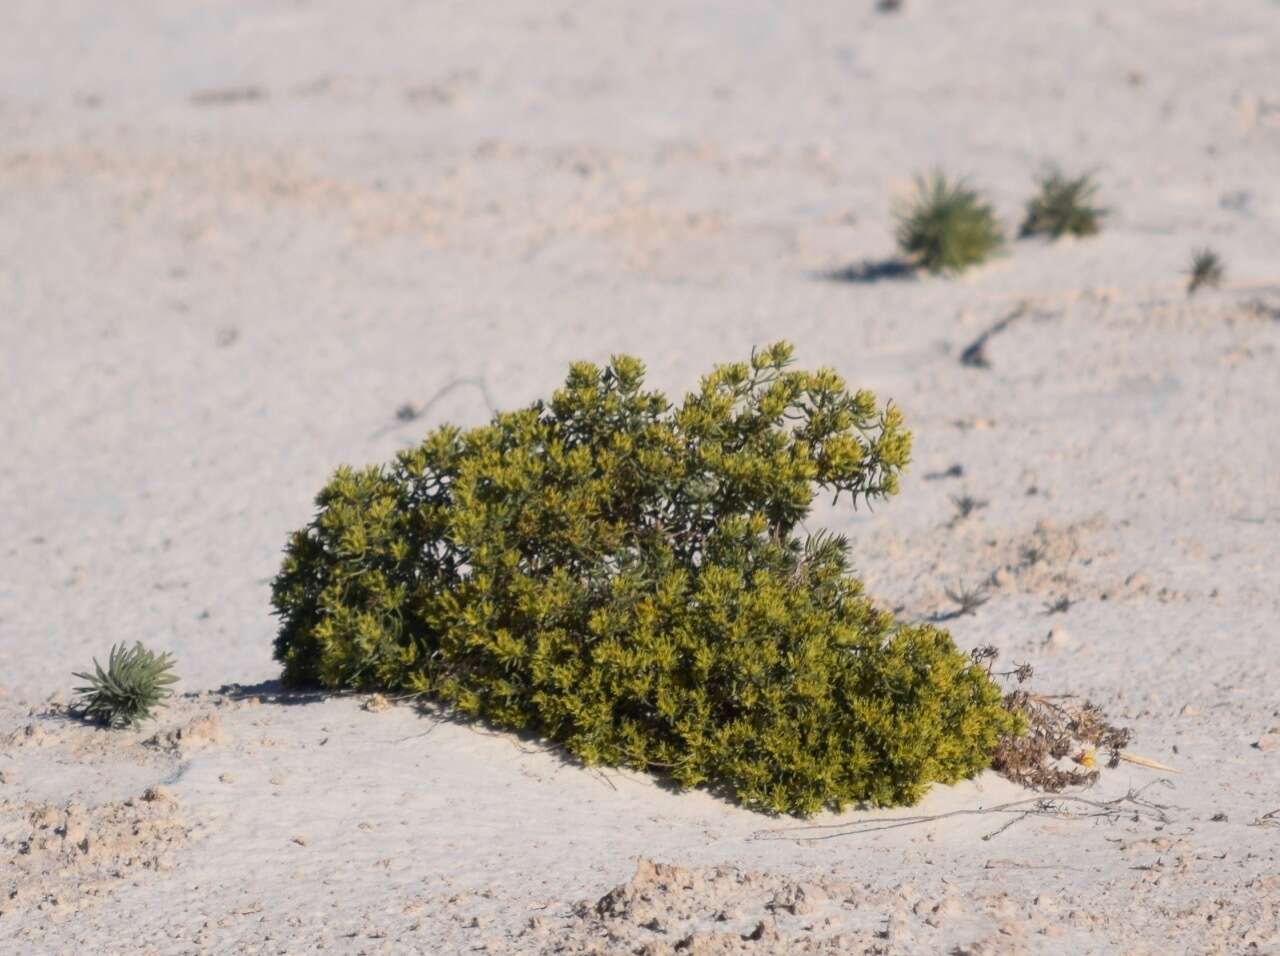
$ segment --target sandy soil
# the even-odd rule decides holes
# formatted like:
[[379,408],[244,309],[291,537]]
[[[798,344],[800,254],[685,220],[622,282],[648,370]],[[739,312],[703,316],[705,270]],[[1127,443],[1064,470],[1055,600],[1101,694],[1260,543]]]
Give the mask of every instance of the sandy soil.
[[[910,0],[894,15],[871,3],[7,2],[0,36],[0,945],[7,952],[1280,952],[1280,9],[1274,2]],[[824,830],[748,813],[699,792],[676,795],[646,776],[588,772],[536,744],[422,713],[407,704],[280,695],[270,652],[269,586],[286,533],[309,518],[312,495],[338,462],[375,463],[441,420],[468,424],[550,392],[570,360],[632,351],[647,362],[655,386],[690,388],[711,364],[744,356],[751,345],[788,337],[806,362],[894,398],[916,433],[917,460],[898,498],[874,513],[824,508],[814,516],[852,538],[870,591],[909,618],[946,614],[946,587],[992,581],[992,600],[950,624],[965,647],[988,644],[1033,665],[1038,689],[1090,696],[1135,733],[1134,750],[1183,771],[1165,778],[1131,764],[1077,797],[1104,803],[1142,788],[1142,804],[1060,803],[1061,813],[989,812],[1030,795],[995,776],[933,791],[918,809],[810,820]],[[1096,170],[1112,212],[1100,237],[1056,244],[1017,241],[1000,260],[958,279],[854,282],[832,276],[892,253],[892,206],[917,170],[966,172],[1015,225],[1044,159]],[[139,640],[177,653],[184,695],[156,723],[108,734],[63,717],[73,671],[117,641]],[[1223,289],[1183,295],[1193,246],[1213,245],[1228,265]],[[986,350],[990,366],[972,368],[958,360],[985,328],[1020,310]],[[952,496],[988,503],[957,521]],[[414,423],[395,416],[405,403],[425,411]]]

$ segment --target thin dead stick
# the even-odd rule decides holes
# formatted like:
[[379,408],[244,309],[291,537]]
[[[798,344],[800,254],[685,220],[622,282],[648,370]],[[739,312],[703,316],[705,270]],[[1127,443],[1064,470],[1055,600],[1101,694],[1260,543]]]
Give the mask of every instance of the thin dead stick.
[[1120,751],[1118,755],[1119,759],[1139,766],[1170,773],[1181,774],[1181,770],[1168,766],[1151,759],[1124,751]]
[[472,386],[478,389],[491,414],[497,414],[496,405],[485,380],[481,377],[465,377],[454,379],[448,382],[419,407],[407,405],[398,414],[398,421],[375,432],[373,437],[380,437],[408,422],[415,421],[425,417],[435,403],[456,389],[465,386]]
[[1016,320],[1026,314],[1029,308],[1028,302],[1022,300],[1014,310],[986,330],[962,352],[960,360],[963,365],[978,368],[987,368],[991,365],[986,353],[986,346],[990,339],[1004,330]]
[[1033,811],[1027,811],[1018,815],[1007,821],[995,830],[987,834],[982,837],[983,841],[988,841],[1001,834],[1017,823],[1025,819],[1029,816],[1033,815]]
[[[928,823],[961,816],[977,816],[1012,813],[1017,817],[983,839],[990,839],[1020,820],[1030,816],[1050,816],[1062,819],[1118,818],[1132,812],[1134,818],[1165,824],[1173,822],[1167,812],[1172,806],[1155,803],[1142,798],[1142,793],[1157,782],[1170,787],[1171,781],[1161,779],[1108,801],[1098,801],[1076,796],[1033,797],[989,807],[955,810],[939,814],[873,818],[853,823],[810,825],[773,830],[758,831],[750,838],[762,840],[820,841]],[[1066,804],[1087,808],[1085,812],[1072,812]],[[814,833],[833,830],[838,832]]]
[[1249,824],[1250,826],[1261,827],[1269,827],[1280,828],[1280,807],[1259,817]]

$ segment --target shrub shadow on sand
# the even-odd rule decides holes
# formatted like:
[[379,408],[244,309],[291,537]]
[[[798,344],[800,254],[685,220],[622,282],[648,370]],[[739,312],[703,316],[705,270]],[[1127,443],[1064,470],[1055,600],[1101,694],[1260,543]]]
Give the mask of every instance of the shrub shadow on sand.
[[883,281],[902,281],[915,279],[918,271],[914,265],[902,259],[892,258],[879,260],[865,260],[836,269],[818,273],[816,277],[825,281],[858,284],[871,284]]

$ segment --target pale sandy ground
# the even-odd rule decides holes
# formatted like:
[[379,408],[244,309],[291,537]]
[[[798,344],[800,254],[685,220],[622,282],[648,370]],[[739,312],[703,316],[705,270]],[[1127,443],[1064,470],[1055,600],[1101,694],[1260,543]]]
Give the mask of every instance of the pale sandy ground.
[[[189,2],[5,0],[0,41],[0,731],[0,949],[13,953],[596,952],[1280,952],[1280,813],[1280,655],[1280,5],[1274,2],[910,0],[893,16],[862,2]],[[917,461],[900,497],[874,513],[822,510],[813,521],[851,534],[870,590],[909,618],[946,611],[945,587],[995,576],[994,599],[952,628],[965,647],[989,642],[1035,667],[1038,689],[1088,695],[1135,732],[1133,749],[1184,771],[1147,791],[1166,819],[1021,818],[975,815],[818,841],[701,793],[673,794],[646,777],[586,772],[527,742],[356,699],[279,696],[267,592],[286,533],[309,519],[311,497],[335,464],[379,461],[441,419],[474,424],[489,414],[479,387],[456,387],[411,425],[394,414],[458,379],[479,379],[502,407],[549,393],[571,359],[628,350],[647,360],[654,385],[682,391],[712,364],[779,337],[901,405],[917,437]],[[1114,214],[1095,240],[1014,244],[1004,258],[961,279],[838,283],[822,273],[891,253],[891,203],[930,165],[970,174],[1014,224],[1042,159],[1096,170]],[[177,653],[185,697],[139,732],[110,735],[56,716],[77,670],[116,641],[138,640]],[[929,794],[921,812],[974,809],[1025,795],[989,776]],[[1229,284],[1186,301],[1180,272],[1201,243],[1223,253]],[[962,368],[957,356],[983,329],[1026,301],[1029,312],[989,345],[990,369]],[[1161,775],[1125,765],[1085,795],[1108,800]],[[949,496],[965,491],[990,504],[954,526]],[[1062,595],[1079,602],[1050,618],[1043,606]],[[963,477],[925,480],[959,463]]]

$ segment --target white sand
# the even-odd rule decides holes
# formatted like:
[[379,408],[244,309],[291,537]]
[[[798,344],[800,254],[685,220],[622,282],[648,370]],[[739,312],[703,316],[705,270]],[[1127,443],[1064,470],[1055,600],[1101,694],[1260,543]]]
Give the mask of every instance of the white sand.
[[[6,1],[0,44],[0,656],[0,947],[7,952],[272,952],[665,951],[695,933],[689,952],[1280,952],[1280,828],[1262,819],[1280,803],[1280,672],[1280,6],[1264,2],[911,0],[894,16],[857,3],[216,2],[181,4]],[[916,437],[916,462],[900,497],[873,513],[822,508],[812,524],[850,533],[871,592],[909,618],[945,611],[944,587],[998,575],[992,601],[952,627],[964,647],[987,643],[1035,666],[1038,689],[1088,695],[1135,732],[1133,749],[1184,771],[1146,796],[1168,805],[1169,822],[1027,818],[985,841],[1008,817],[971,816],[806,844],[757,834],[793,824],[746,813],[702,793],[672,794],[643,776],[589,773],[525,742],[351,698],[277,699],[267,590],[287,532],[309,519],[312,496],[335,464],[379,462],[441,420],[474,425],[489,414],[479,387],[456,387],[411,425],[394,414],[460,378],[478,378],[504,408],[550,392],[571,360],[631,351],[648,362],[651,384],[681,392],[712,365],[779,337],[902,406]],[[835,283],[820,273],[892,253],[892,200],[932,165],[972,175],[1014,227],[1043,159],[1097,172],[1113,214],[1093,240],[1013,243],[1007,256],[960,279]],[[178,654],[185,697],[140,732],[110,735],[47,715],[46,700],[114,642],[138,639]],[[919,812],[973,809],[1024,795],[989,776],[930,794]],[[1209,244],[1227,261],[1228,285],[1186,301],[1181,278],[1193,246]],[[1024,300],[1031,311],[989,344],[989,370],[961,367],[962,348]],[[1126,764],[1084,796],[1106,800],[1160,776]],[[990,505],[952,527],[949,496],[965,490]],[[1043,613],[1061,595],[1078,601],[1062,616]],[[924,480],[959,463],[963,478]]]

